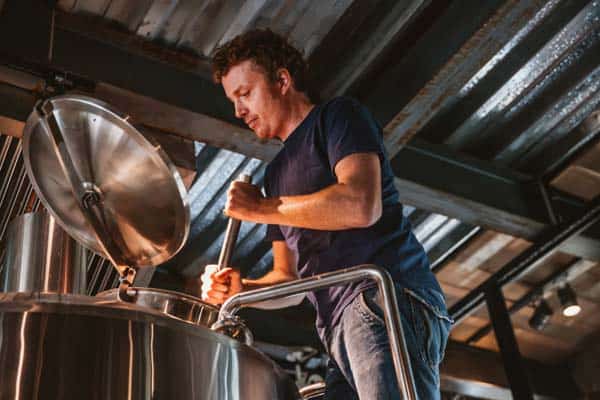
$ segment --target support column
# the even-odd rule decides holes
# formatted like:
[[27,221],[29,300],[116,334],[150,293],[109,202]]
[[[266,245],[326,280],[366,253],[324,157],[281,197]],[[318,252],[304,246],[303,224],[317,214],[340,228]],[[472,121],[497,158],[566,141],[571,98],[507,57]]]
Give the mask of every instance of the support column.
[[510,318],[501,289],[498,285],[492,284],[485,290],[485,297],[495,334],[500,350],[505,371],[514,400],[533,400],[533,393],[525,367],[518,346]]

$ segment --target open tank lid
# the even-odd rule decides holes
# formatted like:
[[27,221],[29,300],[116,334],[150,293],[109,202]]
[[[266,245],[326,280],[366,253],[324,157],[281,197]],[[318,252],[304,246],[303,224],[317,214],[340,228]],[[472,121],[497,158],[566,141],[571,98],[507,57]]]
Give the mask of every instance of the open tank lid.
[[[189,209],[186,198],[186,191],[179,173],[158,145],[153,145],[130,124],[127,116],[122,115],[103,102],[89,97],[77,95],[62,95],[40,102],[29,117],[24,130],[23,151],[27,172],[37,193],[44,205],[69,234],[88,248],[116,262],[115,267],[122,273],[122,265],[138,268],[158,265],[175,255],[185,243],[189,229]],[[88,203],[90,195],[93,199],[94,224],[87,216],[90,208],[81,206]],[[106,254],[109,247],[111,255]]]

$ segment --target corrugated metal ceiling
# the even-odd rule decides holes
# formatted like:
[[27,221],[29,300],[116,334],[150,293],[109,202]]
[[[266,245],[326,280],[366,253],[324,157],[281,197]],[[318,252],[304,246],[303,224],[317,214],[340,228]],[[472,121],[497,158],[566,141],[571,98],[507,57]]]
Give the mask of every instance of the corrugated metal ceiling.
[[[585,187],[600,186],[599,152],[565,169],[577,149],[597,139],[600,129],[600,1],[504,1],[444,64],[434,71],[416,93],[405,101],[391,98],[385,106],[394,110],[395,117],[385,127],[388,148],[394,156],[403,142],[414,135],[433,143],[443,144],[455,150],[517,170],[535,179],[549,179],[557,187],[586,198]],[[268,27],[284,35],[311,56],[353,4],[350,0],[330,1],[195,1],[59,0],[58,5],[63,11],[100,17],[128,31],[164,46],[206,58],[221,44],[238,34],[254,27]],[[434,264],[450,253],[451,261],[441,265],[438,273],[451,304],[528,246],[524,240],[472,226],[452,218],[415,209],[412,204],[405,209]],[[192,208],[192,227],[189,244],[165,267],[188,277],[197,276],[204,264],[216,261],[226,223],[222,211],[229,182],[243,171],[253,174],[255,182],[260,183],[265,165],[261,161],[198,143],[196,147],[198,175],[188,194]],[[528,330],[526,321],[532,310],[531,306],[515,317],[518,335],[527,355],[557,359],[572,353],[577,348],[577,340],[567,341],[567,335],[582,335],[600,328],[600,321],[586,312],[574,322],[555,317],[548,332],[540,333]],[[414,20],[407,17],[401,26],[387,23],[388,31],[376,30],[376,37],[386,41],[374,47],[373,54],[362,51],[343,61],[355,70],[328,73],[333,77],[323,89],[325,95],[344,92],[354,94],[367,103],[378,88],[369,86],[373,67],[360,64],[361,58],[373,63],[390,56],[386,49],[401,38],[403,29]],[[23,211],[30,194],[18,156],[18,140],[3,137],[1,160],[3,171],[1,229],[5,229],[9,216]],[[244,223],[235,260],[246,271],[259,274],[269,268],[271,261],[269,246],[262,241],[265,227]],[[574,283],[585,298],[587,310],[597,310],[600,298],[597,287],[599,267],[593,263]],[[507,300],[514,300],[549,274],[554,265],[567,265],[572,257],[558,255],[538,268],[546,275],[529,275],[506,291]],[[482,310],[453,331],[454,339],[466,339],[489,320]],[[395,16],[420,11],[430,2],[413,1],[404,3]],[[433,26],[422,37],[435,33],[432,41],[443,39],[444,31]],[[494,348],[493,337],[488,335],[479,345]],[[20,186],[21,190],[14,197],[6,196],[7,189]],[[539,350],[555,346],[559,349],[552,355]],[[343,45],[362,49],[360,42]],[[410,81],[410,75],[397,78]]]

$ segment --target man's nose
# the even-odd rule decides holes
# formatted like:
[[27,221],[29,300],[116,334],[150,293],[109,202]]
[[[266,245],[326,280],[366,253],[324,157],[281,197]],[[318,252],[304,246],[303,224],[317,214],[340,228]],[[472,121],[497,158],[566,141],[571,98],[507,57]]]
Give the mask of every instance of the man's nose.
[[235,114],[237,118],[243,119],[246,114],[247,114],[247,110],[243,105],[238,102],[236,102],[235,105]]

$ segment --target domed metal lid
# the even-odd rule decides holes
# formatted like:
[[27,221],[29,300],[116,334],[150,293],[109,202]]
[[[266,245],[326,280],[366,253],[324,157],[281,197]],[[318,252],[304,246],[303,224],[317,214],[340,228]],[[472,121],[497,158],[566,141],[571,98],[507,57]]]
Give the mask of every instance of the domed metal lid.
[[84,245],[110,259],[121,274],[126,266],[137,268],[157,265],[172,257],[183,245],[189,232],[189,209],[186,199],[186,191],[180,175],[159,146],[154,146],[129,123],[126,116],[121,115],[106,104],[93,98],[76,95],[66,95],[52,98],[38,104],[28,119],[24,130],[23,151],[27,172],[38,195],[46,207],[69,234]]

